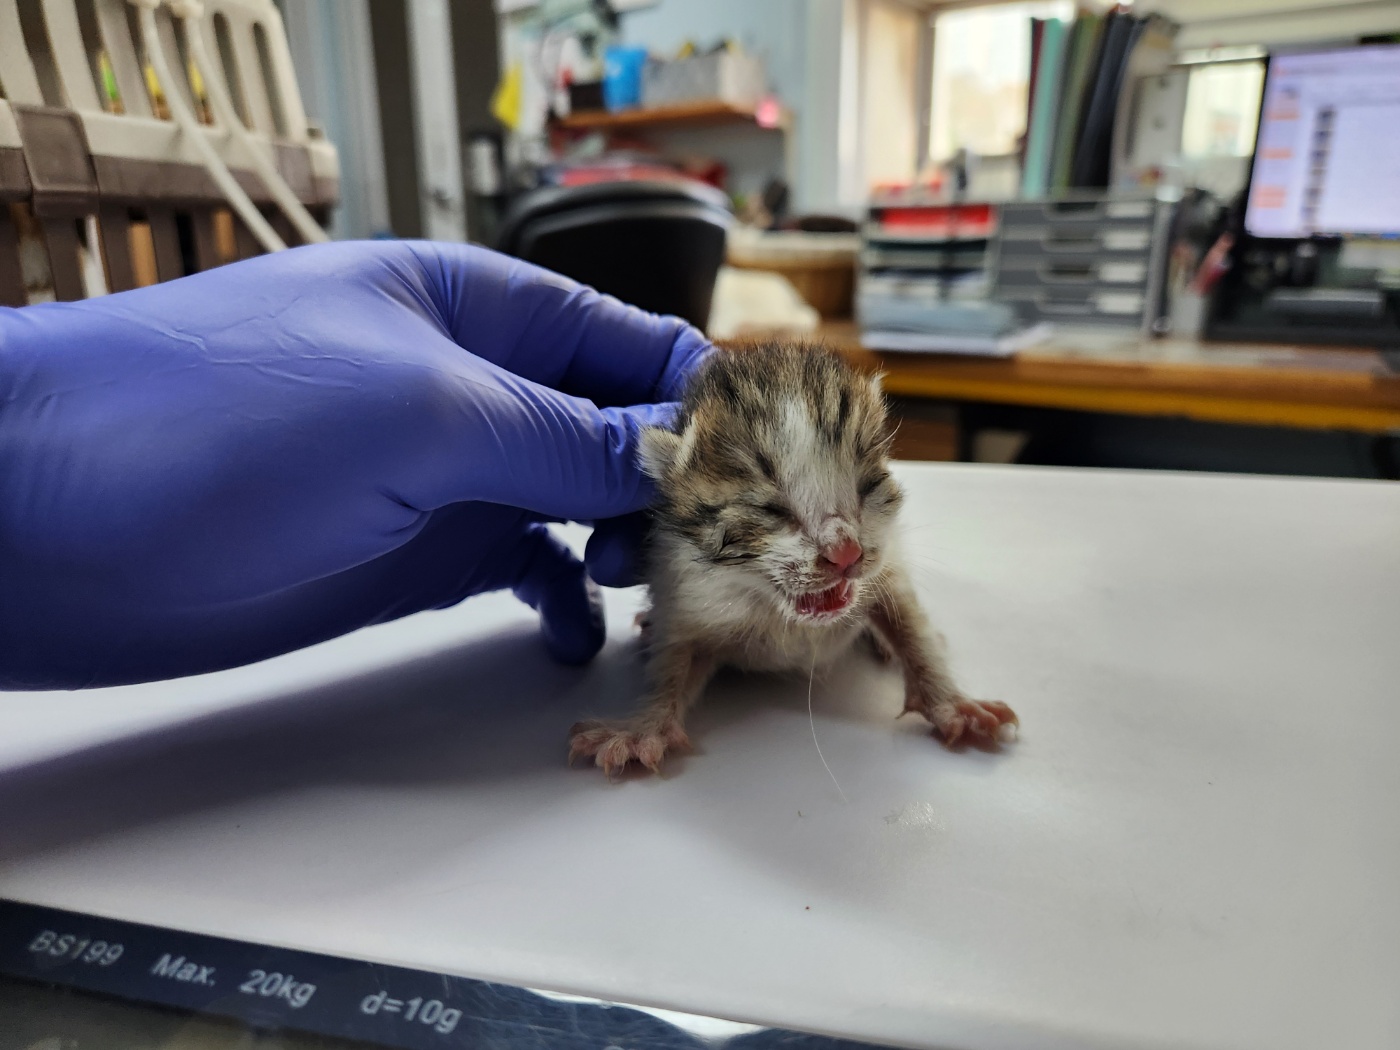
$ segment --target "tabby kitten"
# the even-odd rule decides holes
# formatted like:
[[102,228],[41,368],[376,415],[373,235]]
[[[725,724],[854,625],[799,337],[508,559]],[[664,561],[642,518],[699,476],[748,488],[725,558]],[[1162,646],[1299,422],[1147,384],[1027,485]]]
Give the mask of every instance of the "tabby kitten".
[[949,745],[968,735],[991,743],[1017,717],[1005,703],[968,700],[955,685],[899,559],[894,528],[903,495],[888,469],[891,433],[878,378],[860,374],[832,350],[810,345],[769,344],[715,355],[691,379],[675,428],[644,431],[641,452],[644,470],[657,481],[659,496],[648,562],[651,608],[641,619],[649,648],[648,695],[643,708],[627,722],[582,722],[572,730],[570,758],[589,757],[611,777],[634,762],[656,773],[667,753],[690,747],[683,719],[718,667],[812,673],[841,658],[864,636],[883,659],[899,661],[905,678],[905,711],[923,715]]

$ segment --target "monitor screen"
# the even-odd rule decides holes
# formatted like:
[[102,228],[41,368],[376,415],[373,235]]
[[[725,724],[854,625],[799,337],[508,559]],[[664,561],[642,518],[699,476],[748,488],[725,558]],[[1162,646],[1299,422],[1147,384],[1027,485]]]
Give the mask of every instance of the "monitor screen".
[[1246,231],[1257,237],[1282,238],[1346,235],[1400,235],[1400,45],[1380,45],[1312,52],[1280,54],[1270,59],[1245,220]]

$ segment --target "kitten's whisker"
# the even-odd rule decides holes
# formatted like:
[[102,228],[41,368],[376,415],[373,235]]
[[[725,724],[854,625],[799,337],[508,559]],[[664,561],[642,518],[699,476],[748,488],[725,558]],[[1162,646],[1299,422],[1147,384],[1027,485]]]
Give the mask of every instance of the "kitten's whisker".
[[906,560],[910,562],[916,562],[926,566],[934,566],[940,569],[949,570],[953,568],[953,564],[923,555],[917,555],[909,556],[906,551]]
[[810,726],[815,748],[821,761],[844,803],[849,804],[849,801],[825,758],[819,743],[816,732],[812,696],[816,665],[816,658],[814,654],[809,678],[809,685],[807,699]]

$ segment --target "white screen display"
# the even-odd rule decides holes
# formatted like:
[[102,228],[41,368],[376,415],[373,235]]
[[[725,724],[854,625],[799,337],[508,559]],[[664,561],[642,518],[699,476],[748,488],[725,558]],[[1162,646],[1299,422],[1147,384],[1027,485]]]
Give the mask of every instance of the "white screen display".
[[1247,231],[1257,237],[1286,238],[1346,234],[1377,235],[1400,234],[1400,44],[1274,56],[1269,67],[1245,221]]

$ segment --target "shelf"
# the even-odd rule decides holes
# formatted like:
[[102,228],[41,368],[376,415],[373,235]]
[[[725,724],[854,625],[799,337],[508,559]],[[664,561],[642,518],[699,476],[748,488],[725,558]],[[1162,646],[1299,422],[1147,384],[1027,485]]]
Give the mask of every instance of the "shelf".
[[646,109],[631,109],[614,112],[602,110],[577,112],[557,122],[556,127],[565,130],[621,130],[654,127],[698,126],[731,123],[756,123],[755,109],[742,107],[719,101],[701,102]]

